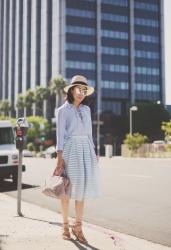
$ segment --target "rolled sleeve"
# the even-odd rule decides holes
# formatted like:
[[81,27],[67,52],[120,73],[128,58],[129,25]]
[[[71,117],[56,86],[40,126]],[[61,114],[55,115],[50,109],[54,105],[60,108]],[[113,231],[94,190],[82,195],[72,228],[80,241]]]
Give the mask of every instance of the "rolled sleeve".
[[57,152],[59,150],[63,150],[64,143],[64,139],[66,127],[66,116],[65,109],[59,109],[61,108],[57,109],[56,120],[56,137],[57,141],[56,148]]

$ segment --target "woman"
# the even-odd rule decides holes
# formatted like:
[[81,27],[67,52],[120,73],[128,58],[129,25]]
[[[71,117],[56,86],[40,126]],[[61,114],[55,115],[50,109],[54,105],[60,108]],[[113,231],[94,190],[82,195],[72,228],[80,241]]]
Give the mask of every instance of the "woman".
[[87,243],[82,231],[82,224],[84,204],[84,199],[89,198],[95,198],[99,196],[99,169],[94,148],[95,148],[92,137],[92,125],[90,108],[85,104],[87,96],[91,95],[94,91],[93,87],[88,86],[87,79],[83,76],[77,75],[72,78],[70,85],[64,88],[64,90],[67,94],[67,99],[63,105],[58,108],[57,113],[57,166],[55,170],[55,175],[59,175],[62,173],[64,166],[72,185],[71,197],[61,199],[63,222],[63,232],[62,234],[64,239],[71,239],[69,228],[68,216],[69,206],[69,198],[75,199],[75,207],[76,217],[75,222],[72,226],[72,232],[80,243]]

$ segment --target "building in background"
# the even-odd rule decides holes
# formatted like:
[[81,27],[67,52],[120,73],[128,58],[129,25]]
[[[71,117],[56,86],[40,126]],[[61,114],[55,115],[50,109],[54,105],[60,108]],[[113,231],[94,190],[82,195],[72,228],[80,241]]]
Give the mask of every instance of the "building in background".
[[[16,98],[18,93],[25,93],[30,87],[33,91],[37,85],[47,86],[50,79],[55,77],[60,74],[69,81],[74,74],[82,74],[87,77],[90,83],[96,90],[93,96],[95,106],[92,112],[97,113],[97,97],[99,93],[100,112],[105,112],[109,111],[118,116],[126,114],[130,105],[136,102],[143,101],[149,101],[165,103],[164,55],[163,7],[163,0],[52,0],[0,0],[0,100],[9,99],[15,109]],[[48,113],[50,119],[53,116],[55,107],[52,105],[48,105],[51,109]]]

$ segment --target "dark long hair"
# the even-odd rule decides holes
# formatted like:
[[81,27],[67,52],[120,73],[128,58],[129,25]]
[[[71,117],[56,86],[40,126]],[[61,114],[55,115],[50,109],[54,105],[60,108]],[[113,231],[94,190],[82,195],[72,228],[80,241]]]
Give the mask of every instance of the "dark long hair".
[[[69,103],[73,103],[74,99],[73,95],[71,91],[72,90],[77,86],[74,86],[70,88],[67,93],[66,99]],[[81,103],[82,104],[89,106],[89,98],[86,96]]]

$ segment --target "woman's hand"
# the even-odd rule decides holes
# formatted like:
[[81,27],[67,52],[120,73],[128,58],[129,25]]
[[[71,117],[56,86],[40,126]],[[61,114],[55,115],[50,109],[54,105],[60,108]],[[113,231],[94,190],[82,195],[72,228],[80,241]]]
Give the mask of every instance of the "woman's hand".
[[100,156],[96,155],[97,162],[99,162],[99,157]]
[[58,176],[61,175],[62,172],[64,168],[64,160],[62,159],[57,159],[57,165],[54,172],[54,175]]

